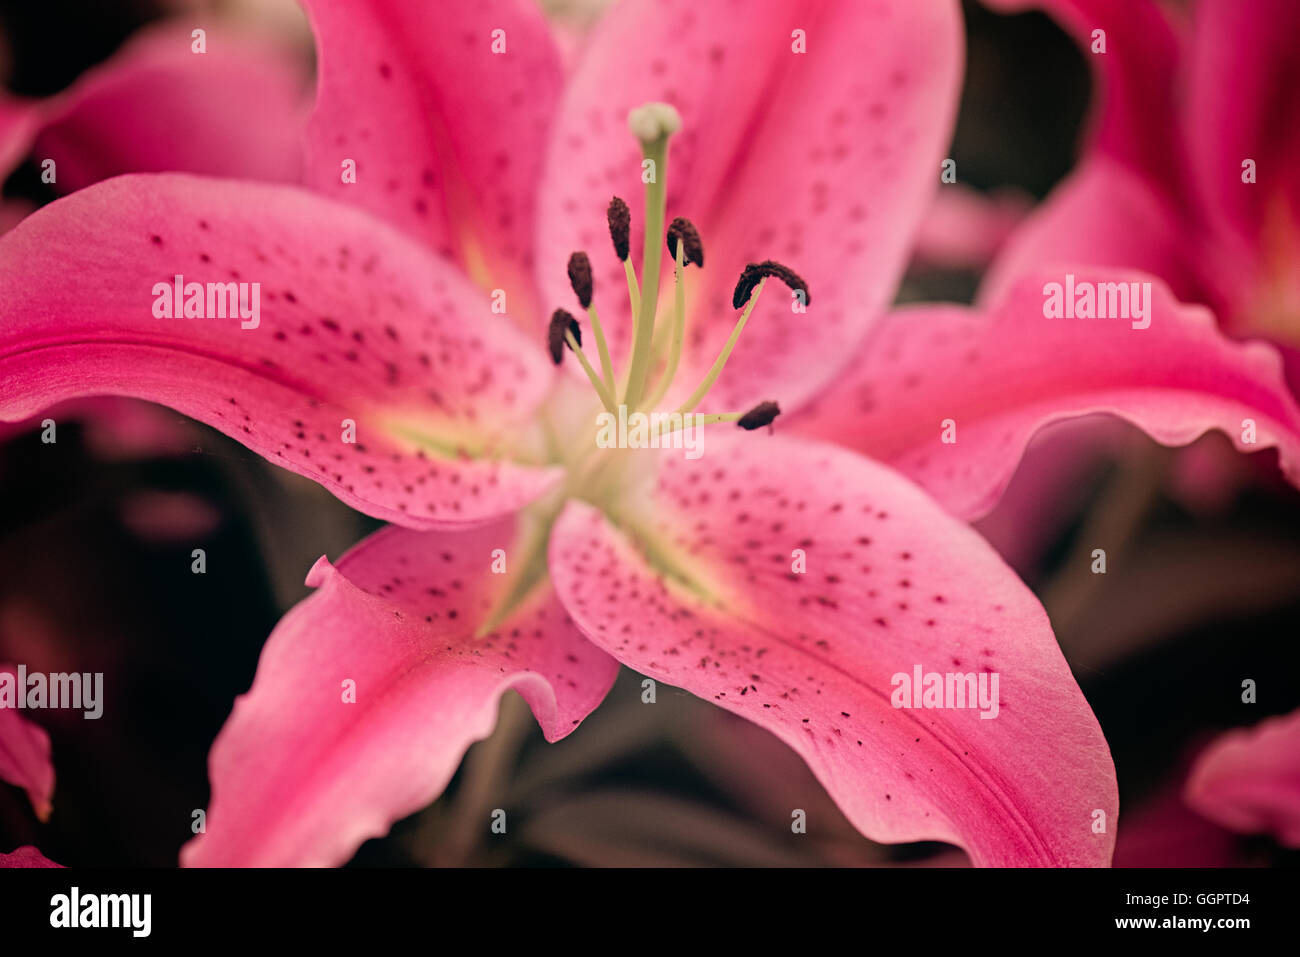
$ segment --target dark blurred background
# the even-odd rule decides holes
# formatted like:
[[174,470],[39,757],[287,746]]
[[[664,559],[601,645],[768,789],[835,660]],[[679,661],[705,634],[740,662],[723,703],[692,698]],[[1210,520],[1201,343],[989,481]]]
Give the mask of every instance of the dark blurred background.
[[[311,483],[275,468],[223,436],[167,410],[122,402],[56,412],[58,442],[44,445],[35,424],[0,441],[0,659],[43,671],[103,671],[107,703],[102,720],[49,710],[34,717],[51,734],[57,779],[52,818],[41,825],[21,790],[0,784],[0,851],[31,842],[64,865],[173,865],[190,832],[190,811],[207,806],[206,754],[236,695],[249,686],[262,643],[283,612],[308,593],[301,579],[321,553],[334,558],[378,524],[346,508]],[[1242,459],[1215,435],[1184,451],[1163,450],[1124,426],[1087,427],[1084,439],[1065,425],[1037,442],[1001,508],[980,525],[1046,604],[1067,657],[1112,746],[1123,807],[1116,864],[1288,864],[1300,858],[1265,839],[1240,839],[1198,819],[1177,800],[1188,762],[1215,733],[1300,707],[1300,496],[1279,481],[1271,451]],[[519,698],[507,698],[496,735],[474,747],[444,798],[362,847],[352,865],[808,865],[961,864],[965,855],[941,845],[877,846],[854,832],[794,755],[769,735],[676,689],[661,686],[655,706],[641,704],[639,677],[625,671],[606,703],[567,740],[547,746]],[[952,152],[960,181],[981,191],[1014,190],[1039,199],[1072,167],[1091,88],[1086,64],[1071,41],[1042,15],[998,17],[968,2],[968,75]],[[56,92],[108,55],[139,26],[178,7],[155,0],[4,2],[0,4],[0,77],[12,93],[37,96]],[[918,265],[909,272],[899,299],[970,301],[979,271]],[[50,199],[30,164],[6,181],[4,195],[43,203]],[[1108,542],[1109,574],[1091,575],[1088,554],[1096,541]],[[485,821],[496,806],[511,809],[509,834],[489,836]],[[792,808],[808,810],[808,835],[790,834]],[[1244,678],[1259,681],[1258,704],[1240,703]],[[194,548],[206,551],[207,574],[190,572]]]

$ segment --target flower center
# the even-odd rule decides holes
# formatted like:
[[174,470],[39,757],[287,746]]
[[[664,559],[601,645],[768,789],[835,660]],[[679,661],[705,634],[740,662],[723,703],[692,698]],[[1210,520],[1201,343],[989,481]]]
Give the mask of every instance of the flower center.
[[[602,324],[593,301],[592,267],[586,251],[574,252],[568,262],[569,281],[581,307],[586,310],[599,362],[597,371],[582,350],[582,331],[578,320],[561,308],[553,313],[546,342],[554,363],[561,364],[566,347],[581,365],[607,417],[622,424],[641,416],[650,434],[640,436],[657,447],[674,433],[727,421],[749,431],[771,423],[780,410],[775,402],[763,402],[752,410],[736,412],[696,412],[722,372],[759,299],[766,279],[774,276],[807,296],[807,285],[793,270],[772,261],[748,265],[738,280],[733,297],[733,309],[742,310],[721,352],[692,393],[673,410],[659,408],[678,375],[685,334],[686,311],[685,274],[688,265],[704,268],[704,247],[696,227],[685,217],[674,218],[665,231],[666,178],[669,140],[681,127],[681,117],[671,105],[651,102],[630,112],[628,126],[639,141],[648,178],[645,187],[645,240],[640,278],[630,260],[631,215],[626,202],[614,196],[606,214],[615,253],[624,264],[633,325],[631,350],[621,374],[614,366]],[[612,511],[624,484],[613,474],[627,458],[613,453],[609,443],[600,441],[599,428],[581,429],[561,442],[560,459],[570,471],[567,493]],[[656,328],[663,248],[672,256],[676,292],[666,328]]]
[[[665,544],[654,539],[639,492],[653,471],[635,449],[670,445],[673,434],[726,422],[751,431],[770,424],[781,412],[776,402],[768,400],[741,412],[696,412],[722,372],[757,303],[768,278],[778,278],[808,301],[807,285],[792,269],[770,260],[745,266],[734,290],[732,306],[740,312],[731,333],[709,370],[688,397],[671,411],[659,409],[679,373],[686,323],[685,268],[705,266],[701,235],[687,218],[676,217],[665,230],[667,158],[670,139],[682,127],[678,110],[665,103],[649,103],[630,112],[629,128],[641,144],[645,184],[645,242],[639,278],[630,260],[631,210],[621,198],[613,197],[606,213],[615,254],[624,263],[632,320],[632,346],[623,370],[616,370],[593,298],[593,271],[586,251],[573,252],[567,265],[570,284],[588,320],[599,363],[598,371],[582,350],[582,325],[563,308],[552,313],[545,345],[555,365],[562,363],[566,349],[579,361],[603,412],[578,418],[576,426],[563,435],[549,422],[553,458],[567,470],[563,486],[528,510],[523,542],[515,547],[524,554],[496,612],[478,629],[481,635],[493,629],[546,574],[546,548],[550,529],[570,497],[596,505],[636,543],[649,563],[689,587],[706,594],[709,590],[700,576],[680,563]],[[662,256],[665,247],[673,259],[675,294],[666,329],[656,329]],[[640,414],[649,425],[635,444],[601,441],[602,422],[628,423]]]

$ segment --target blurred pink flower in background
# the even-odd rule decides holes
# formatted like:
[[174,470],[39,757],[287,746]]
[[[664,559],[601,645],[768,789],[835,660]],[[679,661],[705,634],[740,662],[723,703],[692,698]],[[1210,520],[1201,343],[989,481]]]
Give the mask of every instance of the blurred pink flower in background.
[[[990,0],[989,6],[1006,11],[1040,6],[1062,21],[1094,63],[1099,85],[1089,135],[1077,167],[1030,218],[994,263],[982,294],[992,301],[1019,276],[1047,264],[1076,263],[1137,268],[1163,277],[1181,299],[1209,304],[1224,329],[1234,335],[1265,338],[1278,344],[1291,367],[1300,346],[1300,187],[1294,172],[1300,153],[1300,98],[1296,98],[1295,43],[1300,31],[1300,6],[1288,0],[1241,3],[1195,0],[1184,7],[1141,0]],[[1105,32],[1105,53],[1091,53],[1097,29]]]
[[[44,730],[21,714],[12,702],[6,701],[0,709],[0,780],[16,785],[26,790],[37,817],[42,821],[47,820],[51,811],[55,777],[50,755],[51,749],[49,736]],[[10,674],[9,681],[16,683],[18,672],[14,665],[0,664],[0,674]]]
[[290,182],[299,176],[301,127],[308,107],[309,85],[302,66],[283,45],[246,28],[206,28],[206,53],[193,52],[192,23],[165,22],[141,30],[108,61],[88,71],[66,91],[44,100],[18,99],[0,92],[0,176],[7,176],[24,157],[55,162],[52,188],[65,194],[123,172],[182,171]]
[[1185,793],[1186,801],[1201,814],[1227,828],[1249,834],[1268,833],[1286,847],[1300,848],[1300,711],[1287,716],[1268,719],[1255,728],[1224,733],[1200,754],[1189,776]]

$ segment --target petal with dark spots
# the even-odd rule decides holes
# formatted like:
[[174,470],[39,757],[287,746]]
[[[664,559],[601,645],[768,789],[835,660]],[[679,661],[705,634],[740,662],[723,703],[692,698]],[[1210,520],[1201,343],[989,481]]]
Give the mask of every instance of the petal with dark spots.
[[[307,182],[325,194],[372,211],[458,263],[481,287],[506,289],[511,315],[544,322],[533,291],[534,199],[540,184],[545,141],[564,80],[559,55],[540,10],[529,0],[479,0],[450,6],[419,0],[309,0],[305,3],[316,38],[320,74],[317,102],[308,133]],[[348,158],[356,162],[355,182],[343,182],[340,165]]]
[[[681,0],[629,0],[612,8],[596,26],[559,110],[540,196],[537,276],[546,302],[564,302],[564,259],[572,249],[588,249],[596,272],[596,303],[617,361],[630,346],[631,322],[622,265],[603,241],[609,195],[624,196],[632,209],[632,262],[641,263],[645,218],[639,147],[626,125],[629,110],[651,101],[668,102],[680,112],[684,129],[669,142],[666,219],[687,216],[708,243],[707,268],[688,272],[686,346],[667,409],[693,388],[713,362],[736,321],[730,296],[745,264],[774,258],[800,273],[809,283],[816,304],[797,314],[791,291],[770,282],[713,392],[719,408],[746,408],[773,395],[792,411],[835,375],[847,357],[843,345],[863,335],[894,296],[915,229],[938,187],[940,162],[949,143],[961,83],[962,29],[957,3],[910,0],[760,0],[742,5]],[[672,302],[670,259],[662,272],[662,302]]]
[[[1185,445],[1211,429],[1221,429],[1241,452],[1277,446],[1282,469],[1294,483],[1300,482],[1300,410],[1287,388],[1277,351],[1263,342],[1243,343],[1226,339],[1205,307],[1179,303],[1158,278],[1130,271],[1064,267],[1039,271],[1018,281],[1003,301],[980,311],[956,306],[913,306],[891,313],[857,356],[848,375],[801,414],[787,418],[785,428],[835,441],[884,462],[906,474],[957,515],[973,520],[995,506],[1033,434],[1052,422],[1097,413],[1119,415],[1165,445]],[[1051,281],[1063,286],[1071,274],[1078,290],[1087,282],[1109,299],[1106,283],[1134,284],[1151,283],[1145,318],[1046,318],[1044,287]]]
[[[554,375],[541,348],[510,325],[454,267],[370,215],[289,187],[167,174],[119,177],[64,198],[35,213],[0,241],[0,419],[20,420],[64,399],[102,394],[126,395],[161,403],[218,428],[271,461],[315,480],[348,504],[379,518],[420,528],[481,521],[512,512],[553,485],[556,471],[511,464],[509,446],[542,400]],[[159,318],[178,274],[188,282],[219,285],[211,307],[222,306],[227,318]],[[229,295],[242,282],[249,314],[257,288],[257,323],[236,316]]]
[[[212,798],[205,832],[182,849],[184,866],[324,866],[344,863],[365,839],[385,834],[392,823],[431,803],[448,783],[469,744],[492,733],[501,694],[513,688],[528,701],[548,741],[565,737],[599,704],[617,676],[616,662],[581,636],[547,584],[542,586],[483,639],[473,636],[505,588],[508,576],[492,573],[494,548],[515,560],[518,528],[512,519],[464,532],[422,533],[391,527],[364,540],[333,566],[322,557],[307,578],[317,591],[289,612],[267,640],[251,690],[238,700],[209,757]],[[354,704],[347,701],[348,681],[355,690]]]
[[[959,844],[983,865],[1107,865],[1112,853],[1118,800],[1113,764],[1100,728],[1061,654],[1042,606],[985,541],[897,473],[841,448],[785,438],[712,437],[701,460],[664,453],[653,488],[612,523],[586,504],[570,503],[552,532],[549,563],[557,592],[580,629],[598,646],[647,676],[682,688],[767,728],[801,755],[849,819],[870,839],[888,842],[940,840]],[[997,717],[984,719],[979,708],[895,708],[896,674],[911,676],[919,666],[927,673],[985,675],[990,696],[997,673]],[[1105,812],[1106,833],[1093,833],[1096,810]]]

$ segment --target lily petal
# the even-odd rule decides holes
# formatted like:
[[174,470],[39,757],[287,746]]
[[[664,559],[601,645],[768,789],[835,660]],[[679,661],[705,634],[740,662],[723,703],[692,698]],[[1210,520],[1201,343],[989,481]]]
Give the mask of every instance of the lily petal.
[[34,155],[56,160],[56,189],[66,194],[106,178],[128,172],[178,171],[277,181],[297,181],[301,170],[301,137],[307,114],[307,77],[291,53],[264,37],[244,31],[208,29],[205,54],[192,53],[191,25],[168,24],[141,31],[107,62],[87,72],[64,93],[46,102],[46,120],[35,140]]
[[1297,104],[1296,36],[1300,36],[1300,5],[1272,0],[1251,4],[1201,3],[1195,6],[1186,68],[1188,151],[1198,206],[1213,229],[1207,230],[1218,242],[1203,253],[1208,274],[1223,275],[1236,295],[1228,307],[1215,304],[1223,325],[1236,334],[1266,337],[1287,345],[1295,383],[1297,319],[1300,311],[1300,188],[1291,172],[1300,161],[1300,108]]
[[979,293],[980,304],[994,304],[1006,298],[1013,287],[1025,277],[1061,263],[1136,270],[1161,277],[1181,300],[1218,304],[1224,300],[1216,286],[1198,265],[1197,252],[1186,240],[1192,229],[1176,206],[1149,187],[1142,177],[1120,162],[1098,154],[1087,159],[1020,223],[1006,240],[981,283]]
[[[981,285],[980,299],[987,304],[1001,299],[1016,280],[1042,266],[1066,262],[1137,269],[1161,276],[1181,299],[1208,303],[1223,321],[1232,315],[1231,305],[1254,271],[1244,248],[1205,228],[1200,201],[1192,198],[1193,177],[1167,159],[1172,145],[1188,144],[1178,82],[1187,47],[1165,8],[1148,0],[991,0],[988,5],[1006,12],[1038,7],[1053,15],[1075,38],[1093,66],[1098,82],[1089,121],[1089,133],[1076,168],[1010,238]],[[1090,52],[1101,39],[1093,31],[1104,32],[1105,52]]]
[[[653,488],[622,518],[645,552],[589,505],[569,504],[552,533],[550,563],[556,590],[578,626],[598,646],[651,678],[684,688],[770,730],[801,755],[851,822],[869,838],[886,842],[940,840],[961,845],[981,865],[1104,865],[1110,860],[1118,801],[1114,771],[1105,740],[1053,637],[1045,611],[983,539],[890,469],[834,446],[781,438],[710,438],[707,462],[665,456]],[[911,676],[918,666],[926,671],[1001,675],[998,717],[985,721],[976,709],[916,710],[891,706],[896,674]],[[1093,833],[1094,812],[1100,808],[1109,823],[1105,833]],[[674,556],[651,566],[642,555]]]
[[[1295,47],[1300,31],[1300,5],[1282,0],[1262,0],[1248,4],[1204,2],[1195,4],[1187,73],[1187,114],[1189,156],[1201,197],[1219,221],[1227,225],[1253,246],[1264,245],[1260,253],[1286,259],[1275,264],[1294,274],[1300,243],[1300,188],[1293,173],[1300,158],[1300,105],[1295,94],[1298,81]],[[1249,159],[1256,165],[1256,182],[1243,182],[1243,163]]]
[[[604,214],[612,193],[627,199],[633,214],[633,262],[640,262],[644,217],[639,146],[627,127],[628,110],[653,100],[671,103],[683,116],[683,131],[671,141],[666,170],[668,217],[685,215],[700,229],[709,265],[700,274],[688,269],[688,328],[678,383],[688,392],[711,365],[738,318],[730,297],[745,264],[775,258],[796,270],[810,284],[807,314],[794,314],[790,289],[770,283],[713,394],[720,408],[742,408],[776,397],[784,408],[795,408],[844,364],[844,343],[858,341],[896,291],[917,226],[933,199],[955,114],[962,62],[961,20],[955,3],[866,0],[851,3],[763,0],[745,6],[678,0],[631,0],[610,11],[596,26],[562,105],[551,144],[539,215],[538,280],[547,302],[570,302],[564,262],[572,250],[589,250],[597,273],[597,304],[616,353],[626,353],[632,327],[622,266],[611,253]],[[661,317],[667,316],[672,294],[660,296]],[[663,273],[667,291],[673,282],[670,263]]]
[[1285,716],[1268,719],[1252,729],[1231,731],[1218,738],[1198,757],[1189,776],[1184,797],[1190,806],[1205,817],[1234,831],[1251,834],[1268,832],[1286,847],[1300,848],[1300,710]]
[[[24,789],[27,793],[37,817],[43,821],[49,817],[55,781],[55,774],[51,758],[50,736],[39,726],[23,717],[16,709],[0,707],[0,779]],[[16,674],[15,668],[10,665],[0,665],[0,673]]]
[[1282,469],[1294,484],[1300,481],[1300,412],[1285,383],[1277,351],[1263,343],[1236,343],[1222,336],[1205,307],[1180,304],[1160,281],[1141,273],[1071,269],[1078,289],[1084,283],[1151,282],[1147,328],[1133,328],[1138,319],[1044,318],[1045,283],[1066,281],[1067,269],[1022,279],[1005,299],[985,312],[952,306],[908,308],[892,313],[865,345],[849,375],[788,425],[801,433],[832,439],[889,464],[913,479],[956,515],[972,520],[986,514],[998,501],[1032,435],[1051,422],[1094,413],[1110,413],[1129,421],[1164,445],[1186,445],[1209,429],[1222,429],[1239,450],[1249,452],[1277,446]]
[[[19,420],[63,399],[100,394],[130,395],[166,405],[224,431],[276,464],[313,479],[353,507],[393,522],[424,528],[484,520],[509,513],[548,488],[559,476],[554,470],[516,466],[503,460],[511,430],[541,402],[553,374],[542,350],[490,310],[489,302],[450,265],[368,215],[293,188],[168,174],[118,177],[48,205],[0,239],[0,279],[7,291],[0,305],[0,419]],[[155,317],[177,274],[194,283],[248,283],[244,305],[259,291],[256,319]]]
[[[363,207],[418,238],[461,265],[482,288],[504,288],[513,315],[526,316],[534,304],[531,269],[534,232],[534,197],[539,186],[544,143],[563,81],[560,56],[537,5],[526,0],[483,0],[455,5],[454,16],[444,6],[420,0],[307,0],[305,4],[317,39],[319,84],[316,110],[310,120],[307,182],[324,194]],[[349,160],[355,163],[354,182],[346,182],[342,171]]]
[[[493,632],[480,640],[473,635],[501,593],[507,576],[491,573],[494,548],[512,557],[520,527],[511,519],[462,533],[418,533],[390,526],[360,543],[334,566],[322,557],[306,579],[318,591],[289,612],[267,640],[251,690],[238,700],[211,753],[209,763],[213,792],[206,831],[181,851],[186,866],[320,866],[344,863],[365,839],[385,833],[393,822],[431,803],[446,786],[469,745],[493,731],[500,695],[514,688],[528,701],[548,740],[563,738],[601,701],[616,677],[617,663],[580,636],[549,587],[540,588]],[[346,702],[350,681],[356,703]]]

